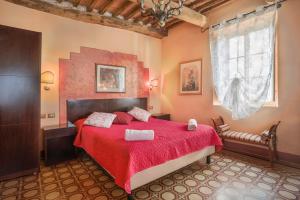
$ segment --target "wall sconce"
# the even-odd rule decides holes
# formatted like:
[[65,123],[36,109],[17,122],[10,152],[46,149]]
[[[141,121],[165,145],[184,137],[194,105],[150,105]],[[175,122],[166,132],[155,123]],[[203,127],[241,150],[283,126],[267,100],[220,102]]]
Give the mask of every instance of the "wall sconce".
[[45,84],[43,88],[45,89],[43,90],[50,90],[50,86],[49,88],[48,84],[54,84],[54,73],[50,71],[46,71],[42,73],[41,76],[41,83],[44,83]]
[[154,87],[158,87],[159,85],[159,80],[157,79],[153,79],[149,81],[148,81],[146,85],[148,86],[151,91]]

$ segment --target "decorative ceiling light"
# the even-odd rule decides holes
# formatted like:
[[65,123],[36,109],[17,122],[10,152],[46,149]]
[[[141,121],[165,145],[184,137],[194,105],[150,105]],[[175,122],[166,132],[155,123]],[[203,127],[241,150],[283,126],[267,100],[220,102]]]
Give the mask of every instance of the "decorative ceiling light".
[[165,0],[167,1],[161,0],[152,0],[153,6],[152,8],[145,9],[145,0],[140,0],[141,8],[143,17],[144,16],[148,16],[152,15],[158,22],[160,26],[160,27],[164,27],[168,19],[174,16],[177,16],[181,14],[182,12],[184,0],[178,0],[177,6],[173,4],[177,4],[171,0]]

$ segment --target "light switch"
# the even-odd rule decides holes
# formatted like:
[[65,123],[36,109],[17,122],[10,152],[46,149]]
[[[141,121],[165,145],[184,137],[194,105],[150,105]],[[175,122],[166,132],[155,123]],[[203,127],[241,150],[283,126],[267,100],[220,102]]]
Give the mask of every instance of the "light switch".
[[55,113],[48,113],[48,118],[55,118]]

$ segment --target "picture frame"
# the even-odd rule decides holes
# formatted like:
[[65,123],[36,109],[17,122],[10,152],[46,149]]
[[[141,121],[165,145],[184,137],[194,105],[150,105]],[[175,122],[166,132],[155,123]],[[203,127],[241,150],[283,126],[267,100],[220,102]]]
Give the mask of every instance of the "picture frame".
[[96,67],[96,74],[95,72],[96,80],[96,92],[99,93],[125,93],[126,91],[126,67],[122,66],[107,65],[101,64],[96,64],[95,69]]
[[179,93],[183,95],[202,95],[202,59],[196,59],[198,60],[194,60],[180,63],[180,89]]

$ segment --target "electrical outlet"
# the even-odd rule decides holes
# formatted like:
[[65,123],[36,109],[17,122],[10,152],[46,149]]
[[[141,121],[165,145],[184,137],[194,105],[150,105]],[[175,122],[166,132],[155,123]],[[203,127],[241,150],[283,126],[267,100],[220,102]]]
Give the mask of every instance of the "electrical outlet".
[[55,118],[55,113],[48,113],[48,118]]
[[46,118],[46,114],[41,114],[41,119],[45,119]]

